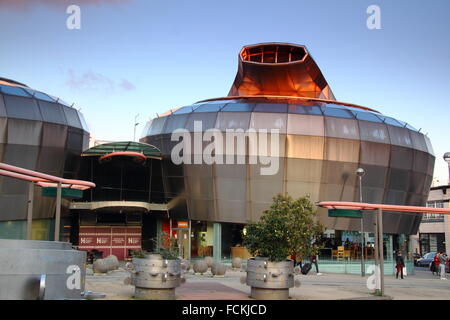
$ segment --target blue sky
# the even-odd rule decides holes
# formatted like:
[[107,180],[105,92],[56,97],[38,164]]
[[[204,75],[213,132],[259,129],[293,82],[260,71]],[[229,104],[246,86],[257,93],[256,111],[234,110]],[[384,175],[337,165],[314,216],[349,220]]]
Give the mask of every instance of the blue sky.
[[[367,1],[363,0],[323,1],[275,1],[132,0],[0,0],[0,76],[11,78],[59,97],[81,109],[95,138],[107,140],[125,140],[133,138],[134,116],[139,113],[138,136],[147,119],[172,108],[189,104],[199,100],[227,95],[236,72],[238,52],[243,45],[271,41],[304,44],[317,62],[338,100],[367,106],[407,122],[429,135],[437,157],[435,172],[441,183],[445,183],[448,175],[447,166],[442,159],[443,152],[450,151],[447,129],[450,112],[450,20],[450,2],[446,0],[422,1]],[[66,29],[66,6],[77,3],[81,9],[81,30]],[[366,27],[367,7],[374,4],[381,8],[381,30],[370,30]]]

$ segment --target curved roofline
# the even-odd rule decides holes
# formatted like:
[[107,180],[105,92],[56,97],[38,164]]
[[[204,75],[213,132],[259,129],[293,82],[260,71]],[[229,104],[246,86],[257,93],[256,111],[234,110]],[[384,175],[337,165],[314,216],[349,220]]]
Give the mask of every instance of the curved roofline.
[[160,149],[155,146],[146,143],[131,141],[120,141],[116,142],[113,142],[101,144],[90,148],[82,152],[81,156],[102,156],[113,153],[124,152],[136,152],[143,155],[148,158],[162,160],[162,155]]
[[11,84],[23,86],[29,88],[27,85],[14,80],[2,77],[0,77],[0,81],[3,81],[11,83]]
[[293,100],[312,101],[326,103],[342,105],[357,108],[368,111],[376,112],[381,114],[379,111],[366,107],[350,103],[337,101],[335,100],[324,99],[305,97],[284,96],[262,95],[246,95],[242,96],[230,96],[201,100],[195,103],[209,102],[210,101],[225,100],[248,99],[262,98],[271,99],[286,99]]

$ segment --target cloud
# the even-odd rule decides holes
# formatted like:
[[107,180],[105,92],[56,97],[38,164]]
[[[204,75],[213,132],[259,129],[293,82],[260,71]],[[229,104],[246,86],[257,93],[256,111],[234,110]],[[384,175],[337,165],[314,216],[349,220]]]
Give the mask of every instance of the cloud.
[[89,71],[83,73],[79,76],[74,70],[70,69],[67,71],[68,77],[66,83],[70,88],[79,91],[91,91],[102,92],[106,94],[113,94],[122,91],[130,91],[135,89],[135,85],[126,79],[122,78],[120,82],[117,82],[100,73]]
[[125,79],[122,79],[122,80],[119,85],[119,87],[123,89],[124,91],[128,91],[136,89],[135,88],[135,87],[132,83]]
[[8,7],[13,9],[22,10],[30,9],[30,8],[43,5],[51,7],[66,7],[73,4],[81,6],[84,5],[114,4],[118,4],[130,2],[134,0],[0,0],[0,7]]

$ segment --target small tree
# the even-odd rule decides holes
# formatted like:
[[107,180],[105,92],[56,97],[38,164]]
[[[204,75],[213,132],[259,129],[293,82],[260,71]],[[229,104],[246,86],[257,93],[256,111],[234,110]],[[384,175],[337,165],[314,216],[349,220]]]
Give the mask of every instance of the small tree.
[[253,256],[257,256],[268,257],[270,261],[276,262],[285,260],[288,256],[293,255],[304,257],[317,254],[319,248],[318,241],[325,228],[321,224],[315,220],[316,215],[316,211],[313,206],[308,195],[295,200],[289,195],[279,194],[273,198],[273,202],[269,210],[265,210],[258,223],[250,223],[247,227],[246,235],[244,235],[244,244]]

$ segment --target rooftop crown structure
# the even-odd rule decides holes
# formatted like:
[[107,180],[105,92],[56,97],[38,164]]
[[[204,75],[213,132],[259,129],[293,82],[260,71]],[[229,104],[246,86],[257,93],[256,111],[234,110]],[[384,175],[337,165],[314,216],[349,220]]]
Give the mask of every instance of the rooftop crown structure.
[[[429,139],[407,123],[390,117],[370,108],[337,101],[322,73],[308,51],[304,46],[284,43],[268,43],[244,46],[239,54],[237,75],[227,97],[208,99],[184,107],[172,109],[148,123],[141,141],[154,145],[161,149],[164,160],[163,175],[167,201],[177,198],[179,206],[172,209],[171,215],[196,220],[235,223],[244,223],[258,220],[263,210],[268,208],[274,194],[287,192],[296,198],[310,193],[313,201],[328,200],[355,201],[359,199],[359,191],[355,172],[358,167],[366,171],[362,190],[364,202],[411,205],[423,205],[426,201],[433,171],[434,155]],[[254,164],[244,161],[233,164],[189,164],[175,165],[171,160],[170,154],[176,142],[171,141],[171,132],[181,128],[193,133],[196,120],[201,122],[203,131],[214,128],[224,133],[228,130],[243,129],[243,142],[249,144],[244,132],[249,129],[266,130],[277,129],[279,133],[279,149],[268,158],[279,160],[279,170],[273,175],[261,175],[262,163]],[[416,234],[420,221],[420,214],[403,215],[389,214],[384,220],[386,233]],[[337,230],[360,230],[360,222],[356,219],[328,217],[325,209],[318,214],[327,228]],[[229,154],[231,148],[224,154],[244,159],[249,159],[248,147],[243,155]],[[372,231],[372,222],[369,217],[365,222],[365,231]]]

